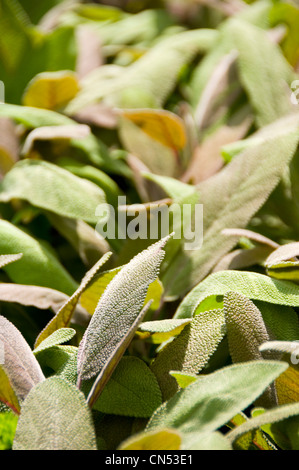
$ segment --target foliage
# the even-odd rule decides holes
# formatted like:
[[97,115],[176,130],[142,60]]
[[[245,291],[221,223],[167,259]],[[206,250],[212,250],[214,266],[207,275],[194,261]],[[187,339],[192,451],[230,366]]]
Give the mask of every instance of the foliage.
[[[59,0],[0,0],[0,93],[4,87],[5,100],[0,107],[0,450],[299,450],[299,195],[298,191],[299,163],[299,9],[296,1],[184,0],[92,2]],[[200,247],[188,249],[191,234],[202,232]],[[171,213],[166,231],[158,212],[161,205]],[[158,236],[152,236],[148,225],[156,223]],[[202,225],[196,217],[199,206],[203,207]],[[180,211],[188,206],[190,219]]]

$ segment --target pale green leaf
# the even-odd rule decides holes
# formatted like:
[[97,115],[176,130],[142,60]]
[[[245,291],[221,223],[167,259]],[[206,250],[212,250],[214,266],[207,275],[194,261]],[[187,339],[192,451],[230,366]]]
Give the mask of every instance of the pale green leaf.
[[20,259],[23,255],[21,252],[20,254],[10,255],[0,255],[0,268],[2,268],[8,264],[9,264],[16,261]]
[[82,178],[77,177],[68,171],[48,162],[44,161],[23,160],[17,164],[7,173],[0,186],[0,201],[5,202],[15,199],[22,199],[41,209],[45,209],[63,216],[82,220],[95,224],[98,222],[95,212],[97,206],[105,202],[105,196],[102,190],[93,183]]
[[289,306],[299,306],[299,287],[289,281],[276,280],[262,274],[254,272],[236,271],[220,271],[212,274],[194,288],[184,299],[179,306],[175,316],[177,318],[187,318],[193,316],[197,308],[201,310],[206,307],[204,301],[213,296],[222,296],[231,291],[237,292],[244,295],[252,300],[258,300],[274,304]]
[[39,346],[34,349],[33,352],[35,355],[53,346],[59,345],[69,341],[70,340],[75,336],[76,332],[74,329],[70,328],[60,328],[54,332],[40,343]]
[[5,270],[11,279],[16,283],[30,285],[34,285],[51,288],[62,292],[70,296],[77,289],[77,284],[55,256],[49,246],[43,242],[38,241],[22,230],[14,225],[4,220],[0,220],[0,252],[9,254],[14,253],[16,254],[23,253],[22,258],[18,260],[18,263],[13,263],[5,267]]
[[238,413],[246,408],[258,398],[268,385],[287,369],[287,364],[275,361],[255,361],[226,367],[211,374],[201,377],[196,381],[177,393],[160,407],[153,415],[147,427],[148,430],[158,429],[164,427],[172,427],[183,433],[195,433],[200,429],[201,433],[207,433],[216,430],[227,422]]
[[[73,114],[88,104],[96,102],[104,98],[109,99],[115,106],[128,108],[161,106],[175,86],[179,73],[184,65],[191,61],[197,52],[204,52],[213,45],[218,36],[217,30],[199,29],[178,34],[173,38],[167,38],[159,43],[131,65],[116,73],[114,77],[104,76],[104,70],[98,70],[103,77],[98,77],[96,70],[84,79],[80,93],[65,107],[66,114]],[[167,62],[164,61],[167,55]]]
[[293,117],[292,125],[289,129],[289,133],[278,137],[274,134],[262,143],[246,150],[233,159],[224,169],[198,186],[200,197],[199,202],[204,205],[203,222],[203,240],[202,247],[197,250],[183,250],[174,258],[167,271],[161,279],[165,287],[166,294],[170,296],[177,296],[182,295],[206,276],[220,259],[224,255],[234,246],[235,241],[221,232],[226,228],[244,228],[253,216],[265,202],[279,181],[284,170],[297,149],[299,135],[297,130],[298,126],[298,118]]
[[45,378],[39,365],[28,344],[18,329],[9,321],[4,317],[0,315],[0,343],[3,349],[4,359],[3,363],[1,366],[6,374],[19,400],[24,400],[31,389],[33,387],[44,380]]
[[138,329],[136,333],[139,338],[144,339],[149,339],[152,343],[157,344],[161,343],[168,340],[172,337],[177,336],[191,320],[189,319],[166,319],[162,320],[152,321],[147,321],[141,324]]
[[[230,292],[224,295],[224,310],[228,341],[231,358],[234,363],[245,362],[255,360],[262,360],[263,356],[259,350],[259,346],[270,339],[270,337],[260,311],[258,309],[253,302],[241,294],[234,292]],[[259,403],[266,407],[276,406],[277,402],[276,390],[274,386],[269,386],[259,399]]]
[[149,285],[157,279],[160,265],[164,256],[163,248],[169,237],[167,237],[153,245],[135,257],[126,265],[116,275],[108,285],[100,299],[95,312],[80,344],[78,359],[78,367],[79,383],[96,375],[104,366],[116,347],[124,336],[129,332],[134,322],[142,309],[147,293]]
[[75,386],[57,376],[46,380],[34,388],[25,401],[22,408],[22,413],[17,426],[13,447],[14,450],[96,450],[96,441],[92,418],[83,394]]
[[163,399],[168,399],[179,389],[176,380],[168,373],[171,371],[177,371],[197,374],[202,370],[212,355],[216,350],[218,345],[223,338],[226,332],[223,310],[219,309],[205,312],[194,317],[191,322],[186,325],[181,333],[172,341],[164,347],[152,364],[151,368],[158,380],[163,395]]

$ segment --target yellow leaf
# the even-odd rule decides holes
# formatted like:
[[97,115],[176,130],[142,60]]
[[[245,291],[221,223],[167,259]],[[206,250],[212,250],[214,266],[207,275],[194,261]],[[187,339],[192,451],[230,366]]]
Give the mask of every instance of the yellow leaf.
[[79,85],[75,74],[70,71],[61,71],[57,72],[46,72],[36,75],[29,83],[23,95],[23,105],[28,106],[48,109],[53,110],[61,108],[63,106],[75,96],[79,90]]
[[0,401],[11,408],[16,414],[20,414],[20,407],[17,396],[16,395],[12,387],[8,377],[5,371],[0,366]]
[[290,365],[288,369],[275,380],[276,389],[279,405],[291,403],[299,401],[299,372],[297,368],[291,365]]
[[181,438],[180,433],[173,429],[163,429],[158,431],[148,432],[144,432],[136,435],[128,439],[121,444],[118,450],[180,450],[181,446]]
[[176,151],[183,149],[186,143],[186,133],[182,119],[173,113],[160,109],[159,110],[153,109],[137,109],[135,110],[124,110],[120,111],[120,115],[134,123],[138,127],[141,129],[152,138],[158,141],[162,144]]
[[[90,314],[93,315],[98,303],[100,298],[107,286],[118,273],[122,268],[122,266],[109,271],[104,272],[99,274],[90,284],[84,291],[81,296],[80,301],[81,306]],[[145,306],[152,298],[153,302],[148,311],[154,311],[159,308],[160,302],[163,292],[163,287],[161,281],[158,279],[149,285],[148,292],[144,304]]]

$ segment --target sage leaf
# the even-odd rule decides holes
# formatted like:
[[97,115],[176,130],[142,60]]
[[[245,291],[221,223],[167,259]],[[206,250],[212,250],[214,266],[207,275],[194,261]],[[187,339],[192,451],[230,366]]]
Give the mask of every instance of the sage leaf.
[[46,380],[34,388],[23,404],[22,409],[22,413],[18,423],[13,445],[13,450],[96,450],[96,439],[91,415],[83,394],[73,385],[59,377],[51,377]]
[[144,303],[147,293],[149,285],[156,280],[158,276],[159,268],[164,256],[163,248],[169,237],[167,237],[151,246],[132,259],[128,264],[124,266],[108,285],[105,291],[101,297],[94,314],[80,344],[78,358],[78,368],[79,384],[84,380],[88,379],[99,373],[112,353],[115,348],[121,340],[129,331],[140,312]]
[[23,160],[17,164],[7,173],[0,186],[0,201],[4,202],[16,198],[26,200],[35,206],[58,214],[67,217],[81,219],[90,223],[96,224],[98,220],[95,215],[95,210],[97,206],[105,202],[105,196],[102,190],[92,182],[77,177],[68,171],[48,162],[44,161]]
[[4,350],[4,362],[1,366],[7,375],[12,386],[17,396],[20,401],[24,400],[32,387],[45,380],[43,373],[27,342],[25,340],[17,328],[9,321],[4,317],[0,315],[0,340]]

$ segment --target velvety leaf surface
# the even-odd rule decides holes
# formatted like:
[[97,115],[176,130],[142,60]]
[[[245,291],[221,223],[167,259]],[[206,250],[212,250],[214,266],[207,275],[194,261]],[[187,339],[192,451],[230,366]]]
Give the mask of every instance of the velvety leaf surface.
[[19,420],[15,436],[13,447],[14,450],[96,450],[96,440],[91,415],[82,393],[67,381],[57,377],[53,377],[48,379],[38,386],[34,388],[23,405],[22,410],[22,414]]
[[145,363],[136,357],[128,357],[122,358],[108,382],[101,395],[94,405],[94,408],[104,413],[138,417],[141,418],[148,418],[162,403],[161,391],[154,375]]
[[173,427],[184,433],[197,432],[199,427],[203,433],[212,431],[223,425],[236,414],[244,409],[257,398],[274,379],[286,370],[287,363],[273,361],[255,361],[227,367],[208,375],[200,377],[197,381],[177,393],[168,401],[163,404],[153,415],[147,427],[148,430],[168,426]]
[[106,362],[121,339],[130,329],[143,306],[149,285],[156,280],[164,254],[163,248],[167,240],[167,238],[153,245],[138,255],[116,275],[108,285],[98,304],[97,308],[85,333],[80,345],[78,360],[78,367],[79,381],[91,378],[99,372]]
[[1,183],[0,190],[0,201],[8,201],[14,198],[25,199],[33,205],[42,209],[45,209],[66,217],[74,218],[78,218],[88,222],[96,224],[98,221],[95,215],[95,210],[97,206],[105,202],[105,197],[103,191],[93,183],[81,178],[76,177],[69,172],[50,163],[43,161],[24,160],[17,165],[9,172]]
[[0,316],[0,339],[3,346],[4,357],[4,361],[1,366],[7,375],[12,386],[17,396],[20,400],[24,400],[31,389],[33,387],[44,380],[45,378],[40,367],[29,346],[17,328],[3,316]]

